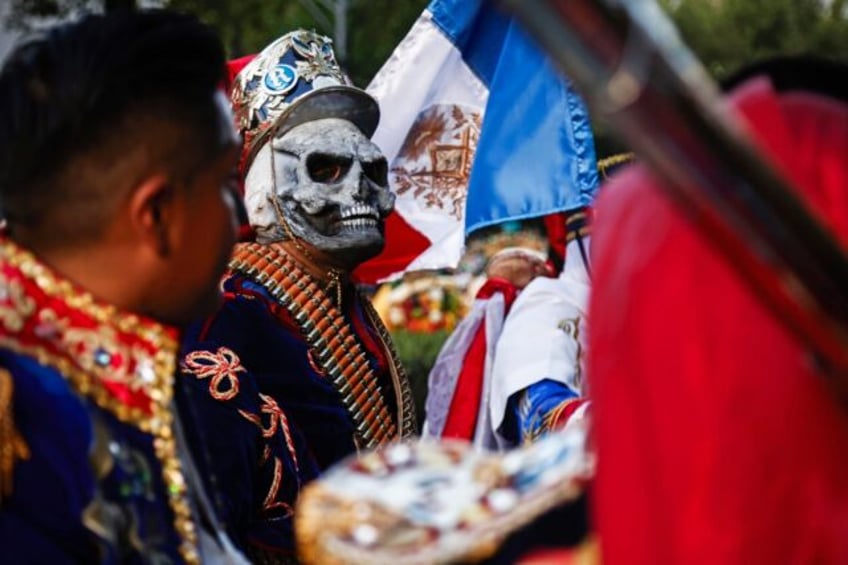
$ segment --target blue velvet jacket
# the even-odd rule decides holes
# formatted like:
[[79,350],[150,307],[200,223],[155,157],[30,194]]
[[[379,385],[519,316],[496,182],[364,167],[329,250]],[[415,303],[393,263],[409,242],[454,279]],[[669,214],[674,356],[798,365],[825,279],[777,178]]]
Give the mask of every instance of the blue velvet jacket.
[[198,563],[195,532],[188,501],[182,464],[177,449],[170,406],[177,350],[176,331],[100,303],[53,272],[11,241],[0,240],[0,498],[0,561],[7,565],[28,563]]
[[300,488],[324,469],[361,447],[370,447],[415,433],[411,393],[383,329],[370,307],[351,284],[342,286],[342,309],[292,259],[272,246],[240,243],[223,282],[224,304],[214,316],[187,332],[181,357],[182,387],[208,442],[189,442],[197,446],[195,457],[218,496],[215,502],[232,538],[256,561],[282,563],[294,560],[293,509]]

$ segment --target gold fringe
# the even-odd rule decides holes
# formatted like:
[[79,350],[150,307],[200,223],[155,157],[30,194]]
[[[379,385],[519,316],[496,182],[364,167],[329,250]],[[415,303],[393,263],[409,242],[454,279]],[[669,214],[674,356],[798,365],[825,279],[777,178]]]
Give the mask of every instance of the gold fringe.
[[631,152],[626,153],[616,154],[597,161],[597,167],[603,180],[608,180],[607,169],[629,162],[635,159],[635,154]]
[[0,368],[0,499],[10,496],[13,491],[13,475],[16,461],[29,459],[31,454],[28,446],[16,428],[14,419],[13,398],[14,383],[11,374],[6,369]]

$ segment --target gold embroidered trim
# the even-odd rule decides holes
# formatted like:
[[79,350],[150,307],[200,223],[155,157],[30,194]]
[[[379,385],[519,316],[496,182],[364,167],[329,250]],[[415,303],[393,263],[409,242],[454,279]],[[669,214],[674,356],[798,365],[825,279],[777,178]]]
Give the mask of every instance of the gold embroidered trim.
[[609,177],[607,173],[607,169],[629,162],[635,159],[635,154],[631,152],[623,153],[613,155],[600,160],[597,163],[597,168],[601,175],[602,180],[607,180]]
[[29,459],[30,453],[28,445],[15,427],[13,404],[14,381],[11,375],[6,369],[0,368],[0,500],[11,495],[13,491],[13,475],[16,462]]
[[[0,264],[5,263],[19,270],[23,276],[35,283],[46,296],[59,300],[71,308],[88,316],[98,323],[138,337],[156,348],[152,358],[152,381],[144,386],[151,400],[151,415],[145,414],[142,410],[122,404],[103,387],[99,376],[93,371],[85,371],[66,357],[53,353],[38,345],[26,345],[9,336],[0,336],[0,347],[35,358],[41,365],[57,370],[77,393],[92,400],[100,408],[112,414],[119,420],[153,436],[153,447],[160,464],[170,506],[174,514],[174,524],[181,541],[179,551],[184,560],[191,565],[200,563],[195,527],[187,497],[187,487],[177,452],[171,408],[177,347],[176,341],[168,336],[163,326],[149,322],[145,324],[138,316],[121,312],[113,306],[96,302],[92,295],[74,286],[71,282],[58,277],[31,254],[7,240],[0,243]],[[9,331],[14,333],[13,327],[5,326]]]
[[566,243],[569,243],[574,240],[578,237],[584,238],[591,235],[591,228],[588,226],[584,226],[576,230],[569,231],[566,236]]
[[585,399],[578,397],[565,399],[556,406],[545,416],[544,421],[545,429],[543,433],[548,433],[560,429],[564,424],[564,422],[557,423],[558,421],[564,411],[569,407],[576,403],[580,403]]
[[584,238],[591,235],[591,218],[584,207],[568,214],[565,221],[566,227],[566,243],[569,243],[578,237]]
[[[246,275],[268,290],[278,303],[287,309],[299,326],[316,362],[334,385],[354,423],[357,447],[370,448],[398,438],[398,428],[406,432],[405,422],[411,411],[399,403],[398,415],[404,414],[403,419],[393,422],[363,348],[340,311],[322,288],[289,257],[269,246],[251,243],[237,245],[230,267]],[[396,358],[391,350],[387,350],[395,390],[401,390]]]

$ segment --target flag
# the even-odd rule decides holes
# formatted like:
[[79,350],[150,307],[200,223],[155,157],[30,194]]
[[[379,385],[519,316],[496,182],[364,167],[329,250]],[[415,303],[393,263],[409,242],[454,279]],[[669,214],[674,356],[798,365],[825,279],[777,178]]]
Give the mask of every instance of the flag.
[[386,225],[386,247],[380,255],[362,265],[355,274],[363,282],[375,282],[406,271],[456,267],[463,251],[466,234],[476,229],[501,222],[544,215],[591,204],[598,184],[594,146],[587,110],[568,82],[557,74],[545,56],[510,18],[494,9],[489,0],[433,0],[367,88],[381,105],[381,121],[373,138],[389,160],[389,179],[397,204]]

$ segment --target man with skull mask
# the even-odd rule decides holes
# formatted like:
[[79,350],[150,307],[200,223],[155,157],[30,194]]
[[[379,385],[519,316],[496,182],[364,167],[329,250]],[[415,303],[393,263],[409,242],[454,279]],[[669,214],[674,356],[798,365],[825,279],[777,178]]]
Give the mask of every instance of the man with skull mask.
[[294,560],[291,517],[299,488],[323,469],[356,451],[414,435],[416,428],[410,388],[385,330],[367,300],[361,297],[349,276],[356,266],[380,252],[384,243],[384,221],[395,203],[387,181],[387,161],[371,139],[380,115],[376,100],[351,84],[336,62],[329,39],[308,31],[294,31],[273,42],[239,71],[232,87],[232,105],[244,143],[241,164],[248,218],[256,241],[238,245],[222,284],[225,300],[218,312],[188,335],[181,364],[184,385],[213,441],[196,445],[206,478],[223,492],[218,502],[233,538],[257,561],[278,563]]

